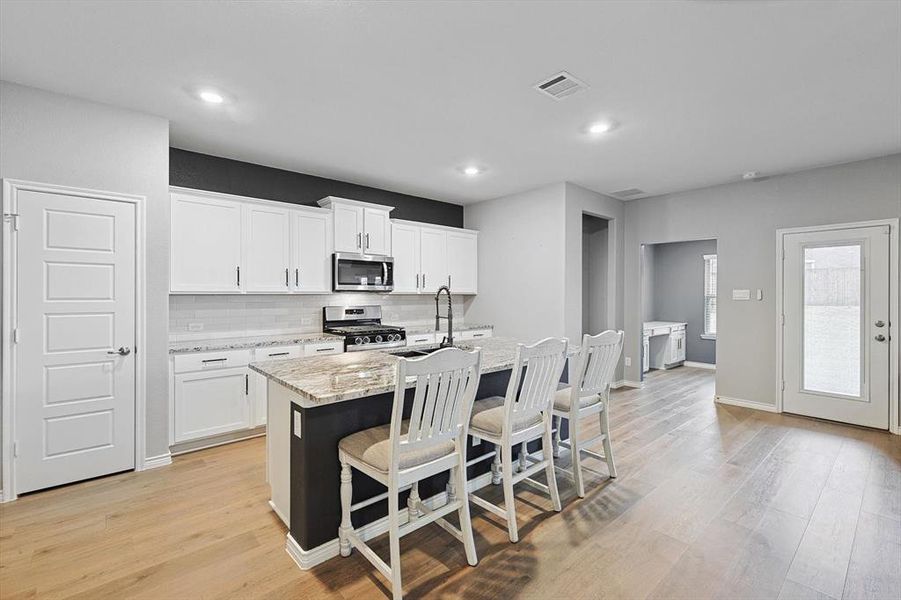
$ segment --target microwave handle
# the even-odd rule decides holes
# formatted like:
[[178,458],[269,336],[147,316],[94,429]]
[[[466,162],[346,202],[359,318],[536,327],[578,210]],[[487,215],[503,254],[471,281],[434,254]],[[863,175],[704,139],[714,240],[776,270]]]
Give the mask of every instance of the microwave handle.
[[386,262],[382,262],[383,280],[382,278],[383,284],[384,285],[388,285],[388,269],[387,264]]

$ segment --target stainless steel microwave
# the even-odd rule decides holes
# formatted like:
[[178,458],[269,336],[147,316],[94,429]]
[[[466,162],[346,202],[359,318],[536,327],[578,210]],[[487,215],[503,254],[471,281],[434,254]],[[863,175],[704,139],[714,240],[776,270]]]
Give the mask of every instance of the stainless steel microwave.
[[393,290],[393,258],[385,256],[345,253],[333,253],[333,291],[362,291],[389,292]]

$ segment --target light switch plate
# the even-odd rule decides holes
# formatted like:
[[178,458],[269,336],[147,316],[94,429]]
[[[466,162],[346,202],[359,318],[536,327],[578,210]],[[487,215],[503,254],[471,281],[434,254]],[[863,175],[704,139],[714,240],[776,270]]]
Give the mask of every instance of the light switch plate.
[[188,324],[188,331],[197,332],[197,331],[201,331],[205,328],[202,322],[191,322],[189,323]]
[[761,289],[757,289],[756,292],[756,298],[758,301],[762,301],[763,299],[763,293]]
[[732,301],[746,301],[751,299],[751,293],[750,289],[732,289]]
[[301,413],[298,411],[293,412],[294,426],[294,435],[299,438],[303,437],[302,436],[302,424]]

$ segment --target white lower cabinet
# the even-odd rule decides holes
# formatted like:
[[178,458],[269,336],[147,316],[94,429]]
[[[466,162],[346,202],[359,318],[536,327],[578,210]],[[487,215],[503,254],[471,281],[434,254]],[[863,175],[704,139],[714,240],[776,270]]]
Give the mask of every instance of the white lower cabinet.
[[249,427],[251,423],[251,410],[249,378],[251,372],[245,367],[217,369],[176,374],[174,385],[175,402],[174,427],[174,441],[178,443],[211,436]]
[[427,344],[433,344],[437,341],[434,333],[427,333],[425,334],[408,334],[406,338],[406,346],[422,345]]

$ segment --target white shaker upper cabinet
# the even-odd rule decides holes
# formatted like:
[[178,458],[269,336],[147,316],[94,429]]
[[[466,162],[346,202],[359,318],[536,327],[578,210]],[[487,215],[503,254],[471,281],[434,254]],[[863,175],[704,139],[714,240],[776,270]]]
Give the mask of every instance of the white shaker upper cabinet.
[[435,293],[439,287],[448,283],[447,256],[447,233],[443,230],[426,228],[422,228],[421,233],[421,290],[425,293]]
[[[243,289],[247,292],[290,292],[290,210],[266,205],[245,204],[244,209],[245,272],[243,278]],[[198,235],[202,235],[203,231],[198,231]]]
[[394,223],[392,227],[392,253],[394,260],[394,293],[419,293],[421,276],[420,242],[421,238],[421,228],[417,226]]
[[391,226],[388,212],[380,209],[364,208],[364,215],[363,250],[365,254],[384,255],[390,255],[391,251],[391,245],[390,241],[391,231]]
[[331,217],[328,213],[294,212],[292,216],[292,264],[290,275],[292,291],[311,293],[329,293],[331,289]]
[[478,254],[478,234],[467,232],[449,232],[447,234],[447,254],[449,281],[449,287],[453,293],[470,294],[477,294]]
[[364,212],[362,207],[349,205],[335,204],[333,208],[335,252],[363,252],[363,232]]
[[241,269],[242,205],[238,202],[174,191],[171,195],[171,236],[170,291],[175,292],[241,292],[243,283]]

